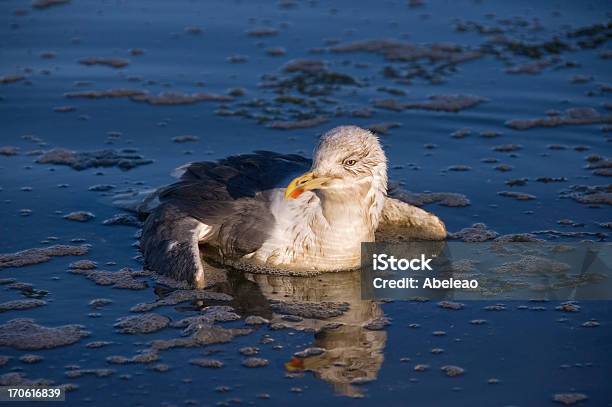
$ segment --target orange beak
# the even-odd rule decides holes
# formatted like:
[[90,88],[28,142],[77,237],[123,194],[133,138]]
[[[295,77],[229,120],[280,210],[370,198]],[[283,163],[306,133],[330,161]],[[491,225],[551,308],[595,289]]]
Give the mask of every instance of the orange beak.
[[291,372],[298,371],[302,371],[305,369],[304,360],[300,358],[293,356],[290,361],[285,364],[285,368],[289,371]]
[[308,172],[292,180],[287,187],[285,191],[285,199],[295,199],[299,197],[302,193],[309,190],[318,189],[324,187],[327,182],[332,179],[328,177],[316,177],[312,172]]

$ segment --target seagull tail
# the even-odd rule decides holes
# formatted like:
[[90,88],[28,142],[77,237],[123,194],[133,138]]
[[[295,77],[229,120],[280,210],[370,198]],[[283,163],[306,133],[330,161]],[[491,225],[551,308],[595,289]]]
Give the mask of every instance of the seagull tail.
[[187,215],[177,207],[170,204],[162,204],[153,211],[144,224],[140,245],[145,261],[145,266],[149,269],[161,274],[179,281],[186,281],[195,288],[204,288],[206,284],[198,243],[203,235],[207,226],[196,219]]

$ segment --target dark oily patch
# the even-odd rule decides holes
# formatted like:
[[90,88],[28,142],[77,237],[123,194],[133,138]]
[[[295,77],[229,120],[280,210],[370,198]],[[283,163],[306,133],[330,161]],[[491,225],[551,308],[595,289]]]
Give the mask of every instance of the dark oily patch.
[[0,147],[0,155],[5,156],[13,156],[18,154],[18,150],[20,150],[16,147],[10,146],[4,146]]
[[136,271],[128,268],[124,268],[117,271],[85,270],[75,269],[69,270],[69,272],[74,274],[83,275],[97,284],[105,286],[112,286],[114,288],[138,290],[147,288],[148,286],[146,282],[138,279],[137,278],[150,276],[150,272],[142,270]]
[[456,30],[460,32],[474,32],[486,36],[487,41],[480,46],[484,53],[491,54],[505,62],[514,60],[516,56],[529,58],[531,60],[540,60],[545,57],[552,56],[547,60],[555,64],[555,68],[567,68],[576,66],[574,62],[561,60],[558,56],[564,52],[580,49],[593,49],[606,43],[609,37],[610,24],[596,24],[589,26],[577,28],[566,28],[562,33],[555,32],[550,38],[533,38],[534,32],[545,32],[538,19],[528,20],[522,17],[515,17],[511,19],[498,19],[499,26],[488,26],[478,22],[462,21],[456,25]]
[[464,308],[465,304],[457,302],[449,301],[441,301],[436,305],[441,308],[451,310],[460,310]]
[[541,73],[544,69],[552,65],[555,61],[555,59],[543,59],[530,62],[513,66],[506,69],[505,72],[512,74],[528,74],[533,75]]
[[466,371],[464,369],[458,366],[452,365],[446,365],[441,367],[441,370],[449,377],[455,377],[463,375]]
[[564,273],[570,270],[571,268],[568,264],[541,257],[530,255],[524,255],[526,256],[521,256],[519,260],[505,263],[493,269],[495,273],[522,275],[536,275],[542,273],[551,275]]
[[461,172],[470,171],[471,169],[472,168],[466,165],[453,165],[446,168],[446,171]]
[[84,330],[82,325],[67,325],[55,327],[47,327],[36,324],[33,319],[14,319],[0,325],[0,346],[6,346],[21,350],[49,349],[73,344],[77,342],[82,338],[89,335],[91,333]]
[[470,200],[464,195],[459,193],[443,192],[423,192],[421,193],[405,191],[399,191],[391,193],[391,196],[395,197],[403,201],[416,206],[424,206],[433,203],[437,203],[442,206],[453,207],[464,207],[470,205]]
[[70,3],[70,0],[35,0],[31,3],[33,8],[41,9],[45,9],[54,6],[66,4]]
[[543,117],[544,118],[526,119],[517,119],[508,121],[504,124],[509,127],[518,130],[525,130],[540,127],[553,127],[565,125],[609,124],[607,123],[612,123],[612,115],[608,115],[602,114],[590,107],[574,107],[566,110],[563,115]]
[[402,102],[395,99],[382,99],[374,101],[374,106],[380,108],[395,111],[401,111],[409,109],[417,109],[437,111],[456,112],[475,106],[487,100],[486,98],[472,95],[432,95],[428,100],[411,102]]
[[266,54],[270,56],[277,57],[284,56],[286,53],[287,52],[285,48],[281,47],[270,47],[266,49]]
[[360,118],[368,118],[372,116],[373,116],[374,112],[373,110],[367,107],[363,107],[353,110],[352,109],[349,113],[351,117]]
[[237,54],[233,54],[229,56],[226,59],[227,62],[236,64],[248,62],[249,58],[248,56],[244,55]]
[[275,129],[288,130],[293,129],[297,129],[315,127],[328,121],[329,119],[324,116],[318,116],[313,118],[298,120],[281,120],[273,121],[268,124],[268,127]]
[[258,37],[267,37],[274,36],[278,35],[279,31],[276,29],[272,27],[257,27],[246,31],[247,36]]
[[194,35],[198,35],[202,33],[203,31],[203,29],[201,27],[197,26],[188,26],[184,28],[184,32],[188,34]]
[[114,88],[116,89],[98,90],[93,90],[73,92],[68,92],[63,95],[67,98],[99,99],[112,98],[120,98],[125,97],[129,98],[139,96],[147,95],[148,92],[143,90],[122,88]]
[[500,164],[494,167],[495,171],[506,172],[512,171],[513,167],[511,165],[505,164]]
[[537,238],[534,234],[528,233],[519,233],[515,234],[508,234],[500,236],[495,239],[496,242],[543,242],[543,240]]
[[140,221],[134,216],[129,214],[121,213],[122,214],[117,214],[103,221],[102,224],[107,226],[118,225],[136,227],[141,227],[142,225]]
[[322,319],[326,319],[339,316],[345,313],[349,308],[349,304],[345,302],[308,302],[288,301],[272,300],[270,304],[271,309],[278,313],[283,314],[298,316],[305,318]]
[[90,191],[99,192],[107,192],[115,188],[116,188],[116,186],[111,184],[97,184],[95,185],[91,186],[87,189]]
[[382,92],[389,93],[387,94],[398,96],[405,96],[406,92],[403,90],[399,88],[389,87],[385,86],[381,86],[376,89],[377,91]]
[[100,378],[103,378],[111,376],[116,372],[112,369],[70,369],[65,372],[65,376],[69,378],[79,378],[85,376],[92,376]]
[[529,181],[528,178],[518,178],[516,179],[512,179],[505,181],[505,184],[511,187],[518,186],[522,186],[527,185],[528,181]]
[[18,74],[8,74],[6,75],[0,76],[0,84],[9,84],[18,82],[23,80],[26,79],[26,76]]
[[50,380],[46,379],[39,379],[31,380],[26,378],[24,373],[20,372],[11,372],[0,375],[0,386],[50,386],[54,384],[54,382]]
[[591,204],[596,204],[594,205],[603,204],[612,205],[612,193],[592,193],[594,194],[582,195],[577,195],[574,199],[580,203]]
[[517,151],[522,149],[523,147],[522,145],[514,144],[504,144],[502,145],[495,146],[492,148],[494,151],[501,152],[512,152]]
[[[449,268],[455,275],[466,274],[471,273],[476,271],[476,267],[477,261],[473,260],[463,259],[461,260],[454,261],[450,263]],[[450,305],[448,301],[443,301],[441,306],[438,302],[438,306],[440,306],[443,308],[448,307],[453,307],[455,303],[450,302]],[[457,309],[461,309],[464,304],[459,304],[456,306],[461,306]]]
[[314,127],[324,123],[331,117],[347,115],[339,105],[337,101],[328,97],[342,90],[349,86],[358,87],[364,86],[349,74],[329,70],[325,61],[309,60],[302,60],[291,60],[275,73],[263,75],[258,87],[263,89],[263,95],[255,99],[241,100],[233,105],[222,105],[215,113],[222,116],[236,116],[248,118],[272,128],[288,130],[290,129]]
[[472,129],[468,128],[461,128],[451,133],[451,137],[457,139],[461,139],[465,138],[469,136],[473,133]]
[[86,211],[76,211],[68,214],[63,217],[64,219],[73,221],[82,222],[86,222],[90,220],[95,218],[95,216],[93,213]]
[[250,334],[253,330],[246,328],[236,328],[228,329],[212,325],[208,325],[200,328],[190,336],[165,340],[156,340],[151,343],[151,348],[159,350],[164,350],[174,348],[199,347],[213,344],[226,343],[230,342],[236,336],[242,336]]
[[7,288],[17,290],[24,292],[32,292],[34,287],[32,284],[23,282],[16,281],[16,279],[3,279],[1,284],[7,284]]
[[203,325],[211,325],[217,322],[228,322],[238,320],[242,317],[233,311],[233,308],[229,306],[210,306],[202,310],[203,314],[185,318],[172,322],[171,326],[177,328],[185,328],[184,332],[189,333]]
[[72,269],[89,270],[96,269],[98,264],[94,261],[90,260],[79,260],[69,264],[69,268]]
[[141,165],[151,164],[153,160],[144,159],[141,155],[129,152],[110,150],[103,150],[88,152],[77,152],[61,148],[58,148],[47,151],[36,160],[36,163],[44,164],[65,165],[79,171],[90,168],[103,167],[117,167],[123,170],[129,170]]
[[176,136],[172,138],[172,141],[177,143],[194,142],[199,141],[199,137],[191,135],[182,135],[180,136]]
[[262,358],[254,357],[250,357],[242,361],[242,365],[249,368],[257,368],[264,367],[269,365],[269,360]]
[[163,363],[158,363],[160,364],[156,364],[150,367],[150,370],[162,373],[168,371],[172,368],[168,365]]
[[153,105],[182,105],[193,104],[203,102],[227,102],[233,100],[229,96],[205,93],[192,93],[192,94],[177,92],[163,92],[156,95],[152,95],[147,93],[131,96],[131,100],[138,102],[144,102]]
[[190,359],[189,362],[190,364],[205,368],[220,368],[224,366],[224,363],[221,361],[216,359],[204,358],[197,358],[195,359]]
[[246,89],[239,87],[233,87],[227,90],[228,95],[232,97],[239,97],[243,96],[247,93]]
[[573,301],[569,301],[563,303],[556,307],[554,309],[558,311],[571,313],[580,312],[580,305],[579,305]]
[[507,309],[505,304],[492,304],[494,305],[490,305],[483,307],[483,310],[490,311],[496,311],[494,312],[504,311]]
[[457,232],[449,234],[449,238],[454,239],[458,239],[467,242],[482,242],[494,239],[500,235],[496,232],[487,228],[486,224],[482,223],[477,223],[469,227],[462,229]]
[[592,173],[599,176],[612,176],[612,160],[609,158],[594,154],[585,158],[588,163],[585,167],[586,169],[593,170]]
[[332,52],[338,53],[367,52],[381,55],[386,59],[392,61],[412,61],[424,59],[436,62],[444,62],[453,64],[457,64],[470,61],[480,57],[481,53],[477,51],[471,51],[457,45],[446,43],[436,43],[427,45],[406,43],[388,39],[372,39],[339,45],[331,48]]
[[327,64],[323,61],[319,60],[303,59],[294,59],[289,61],[283,66],[283,70],[287,72],[301,72],[314,73],[321,72],[327,69]]
[[608,168],[600,168],[593,171],[593,174],[599,176],[603,176],[608,177],[612,176],[612,168]]
[[64,105],[60,106],[57,106],[53,108],[54,111],[60,113],[66,113],[75,111],[78,109],[74,106],[70,105]]
[[25,354],[20,357],[19,360],[24,363],[29,364],[34,364],[42,362],[44,359],[44,357],[40,355],[30,354]]
[[105,298],[97,298],[92,300],[91,300],[88,305],[93,308],[97,309],[111,304],[113,303],[113,300]]
[[33,248],[14,253],[0,254],[0,269],[14,267],[22,267],[34,264],[37,264],[49,261],[52,257],[65,256],[83,256],[89,252],[89,246],[87,245],[76,246],[68,245],[52,245],[52,246],[41,248]]
[[107,341],[94,341],[87,343],[85,346],[90,349],[96,349],[100,348],[113,344],[113,342]]
[[158,331],[168,326],[170,322],[169,318],[165,316],[153,313],[146,313],[133,316],[130,316],[119,318],[113,326],[120,332],[126,334],[144,334]]
[[[14,278],[0,278],[0,285],[6,285],[15,283],[18,281]],[[28,283],[23,283],[26,284]]]
[[214,301],[231,301],[232,297],[226,294],[200,290],[175,290],[168,295],[151,303],[143,303],[133,306],[130,310],[133,312],[146,312],[162,306],[171,306],[176,305],[182,302],[193,301],[211,300]]
[[251,347],[253,346],[249,347],[244,347],[239,349],[239,353],[245,356],[253,356],[259,353],[260,351],[260,349],[256,347]]
[[565,405],[573,405],[588,399],[587,395],[580,393],[558,393],[553,396],[553,401]]
[[329,95],[334,91],[340,89],[339,86],[345,86],[349,85],[354,86],[359,85],[358,81],[350,75],[329,70],[325,62],[319,62],[308,60],[294,60],[281,67],[285,75],[280,77],[272,76],[264,76],[265,82],[260,83],[260,87],[266,89],[272,89],[282,96],[288,95],[288,91],[295,91],[302,95],[313,96],[318,96]]
[[536,196],[530,194],[513,191],[501,191],[497,194],[504,197],[512,198],[521,201],[533,200],[536,199]]
[[576,222],[571,219],[564,218],[557,221],[557,222],[559,225],[576,227],[581,227],[585,226],[584,224]]
[[[44,297],[48,294],[48,291],[34,289],[33,285],[29,283],[15,281],[14,279],[8,279],[7,284],[7,289],[17,290],[21,292],[21,294],[29,298],[33,298],[40,299]],[[14,281],[9,283],[10,280]]]
[[8,311],[21,310],[25,310],[40,307],[46,304],[46,302],[42,300],[36,299],[19,299],[21,300],[16,300],[0,303],[0,313]]
[[596,185],[592,186],[584,185],[572,185],[567,189],[560,191],[560,197],[565,198],[570,198],[580,203],[594,206],[603,204],[612,205],[612,185]]
[[128,65],[130,61],[122,58],[113,58],[91,57],[86,58],[79,59],[80,64],[88,66],[99,65],[106,66],[114,68],[122,68]]
[[541,230],[537,231],[532,231],[531,236],[535,235],[539,235],[546,236],[550,239],[554,239],[559,237],[580,238],[589,238],[593,237],[599,240],[604,240],[607,238],[607,234],[600,232],[596,232],[576,231],[578,232],[570,231],[546,230]]
[[118,355],[111,355],[106,358],[107,363],[112,364],[148,364],[159,360],[160,358],[157,352],[149,350],[141,353],[137,354],[130,358],[124,356]]

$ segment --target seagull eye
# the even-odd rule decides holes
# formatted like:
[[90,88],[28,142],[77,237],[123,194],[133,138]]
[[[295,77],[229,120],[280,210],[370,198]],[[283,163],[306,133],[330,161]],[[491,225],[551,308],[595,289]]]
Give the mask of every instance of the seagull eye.
[[354,159],[348,159],[343,162],[344,167],[345,166],[350,166],[348,167],[355,165],[357,161]]

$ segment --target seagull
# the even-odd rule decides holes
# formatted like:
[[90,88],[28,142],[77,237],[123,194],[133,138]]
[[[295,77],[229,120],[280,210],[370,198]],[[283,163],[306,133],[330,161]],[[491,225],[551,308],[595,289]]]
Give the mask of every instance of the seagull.
[[356,126],[340,126],[322,135],[311,160],[294,154],[282,154],[264,151],[230,157],[214,162],[199,162],[187,164],[179,169],[179,181],[155,191],[146,204],[152,208],[144,224],[140,243],[146,267],[175,280],[184,281],[196,288],[205,288],[215,282],[213,270],[220,265],[238,268],[242,266],[307,274],[359,269],[362,242],[374,242],[380,231],[393,230],[412,240],[443,240],[447,235],[444,223],[437,216],[388,195],[387,160],[379,139],[371,132]]

